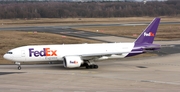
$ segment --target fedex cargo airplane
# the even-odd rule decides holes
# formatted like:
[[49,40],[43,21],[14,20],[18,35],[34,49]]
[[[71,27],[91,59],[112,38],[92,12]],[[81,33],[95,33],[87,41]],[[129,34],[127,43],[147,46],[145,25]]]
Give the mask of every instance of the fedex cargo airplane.
[[99,66],[94,63],[94,61],[99,60],[101,60],[113,58],[123,58],[132,56],[144,53],[148,51],[153,51],[159,49],[160,49],[160,45],[156,44],[153,44],[154,38],[156,34],[160,20],[160,18],[155,18],[133,43],[106,43],[96,44],[98,43],[92,44],[81,44],[53,45],[33,45],[18,47],[11,50],[6,53],[3,57],[8,60],[15,62],[18,66],[19,71],[21,68],[20,63],[23,62],[34,62],[45,61],[49,62],[56,61],[62,61],[65,68],[72,68],[85,67],[88,69],[93,69],[91,68],[97,69],[98,67]]

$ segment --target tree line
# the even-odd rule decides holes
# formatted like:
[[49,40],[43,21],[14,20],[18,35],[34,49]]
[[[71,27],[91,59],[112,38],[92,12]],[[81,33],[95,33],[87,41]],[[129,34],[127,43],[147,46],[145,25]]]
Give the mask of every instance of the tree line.
[[145,4],[141,2],[83,2],[56,2],[1,2],[0,5],[0,19],[4,19],[21,18],[70,18],[68,17],[75,18],[93,18],[104,17],[102,18],[111,17],[126,17],[155,16],[155,17],[160,16],[179,16],[180,14],[180,2],[178,1],[168,1],[164,2],[148,2]]

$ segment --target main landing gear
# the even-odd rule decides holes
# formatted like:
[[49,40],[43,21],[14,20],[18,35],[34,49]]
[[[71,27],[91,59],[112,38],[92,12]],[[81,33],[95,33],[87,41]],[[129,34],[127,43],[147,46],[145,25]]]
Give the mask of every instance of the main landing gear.
[[19,62],[15,62],[16,65],[17,63],[18,67],[18,68],[16,69],[21,70],[21,66]]
[[94,64],[90,65],[88,65],[87,64],[86,69],[98,69],[98,65]]
[[89,62],[91,61],[87,60],[83,62],[85,63],[81,66],[85,66],[87,70],[88,69],[98,69],[98,65],[94,64],[94,62]]

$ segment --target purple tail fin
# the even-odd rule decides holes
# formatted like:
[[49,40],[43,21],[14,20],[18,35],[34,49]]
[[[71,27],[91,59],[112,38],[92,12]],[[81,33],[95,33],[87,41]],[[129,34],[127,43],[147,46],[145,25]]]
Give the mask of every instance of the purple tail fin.
[[152,44],[154,40],[154,38],[156,34],[160,21],[160,18],[155,18],[148,26],[141,34],[136,40],[135,43],[138,44],[144,43],[148,43]]

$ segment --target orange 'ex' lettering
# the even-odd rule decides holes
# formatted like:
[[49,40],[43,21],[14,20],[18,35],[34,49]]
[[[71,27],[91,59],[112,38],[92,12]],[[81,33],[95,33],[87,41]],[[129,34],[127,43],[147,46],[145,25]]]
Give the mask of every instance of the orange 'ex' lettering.
[[[52,51],[54,50],[50,50],[50,48],[45,48],[46,57],[47,56],[57,56],[56,52],[58,51],[56,50]],[[49,53],[52,52],[52,54]]]

